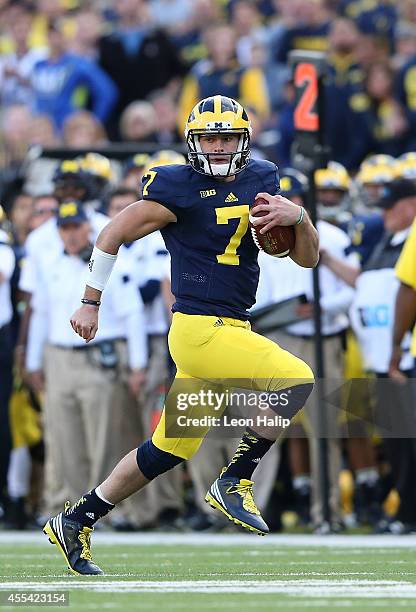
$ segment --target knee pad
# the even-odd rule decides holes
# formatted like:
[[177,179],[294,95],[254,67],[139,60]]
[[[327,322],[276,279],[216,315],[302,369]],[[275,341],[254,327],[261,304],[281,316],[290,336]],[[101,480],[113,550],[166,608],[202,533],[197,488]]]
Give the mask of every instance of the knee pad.
[[184,459],[159,449],[154,444],[150,438],[137,449],[136,460],[139,468],[144,475],[148,480],[152,480],[159,475],[164,473],[184,461]]

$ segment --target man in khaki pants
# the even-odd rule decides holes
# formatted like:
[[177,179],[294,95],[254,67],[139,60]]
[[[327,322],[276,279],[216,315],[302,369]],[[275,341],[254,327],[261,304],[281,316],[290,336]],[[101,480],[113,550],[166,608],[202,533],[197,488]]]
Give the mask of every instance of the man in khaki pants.
[[62,252],[51,259],[49,267],[44,269],[33,296],[33,315],[30,324],[26,367],[33,379],[45,380],[46,401],[51,409],[44,412],[52,417],[45,422],[45,428],[49,430],[47,451],[61,460],[63,478],[71,499],[76,499],[83,491],[108,474],[115,460],[120,457],[123,409],[123,395],[120,391],[122,373],[127,371],[127,383],[132,394],[137,395],[143,383],[147,354],[143,320],[143,309],[139,294],[123,270],[115,274],[103,297],[103,326],[96,340],[86,345],[73,331],[68,323],[70,313],[82,294],[84,278],[92,248],[90,241],[91,227],[84,210],[78,202],[68,201],[60,205],[57,222],[63,246]]
[[[127,266],[132,282],[141,296],[144,304],[144,322],[149,351],[149,357],[145,382],[141,390],[139,406],[130,400],[127,404],[127,410],[130,414],[129,423],[129,430],[126,434],[126,438],[131,439],[135,434],[134,443],[139,443],[153,434],[152,427],[158,420],[169,380],[167,335],[169,327],[169,309],[161,290],[161,285],[169,266],[170,260],[160,232],[155,232],[140,240],[120,248],[118,265]],[[183,510],[182,479],[182,469],[179,465],[169,473],[162,475],[137,494],[137,508],[146,519],[138,521],[144,526],[162,521],[168,527]],[[136,191],[127,187],[119,187],[112,192],[109,198],[107,213],[111,219],[138,198]],[[162,165],[156,156],[154,160],[155,165]]]
[[[330,487],[330,505],[333,526],[324,525],[323,504],[320,494],[320,480],[321,474],[318,463],[319,433],[319,407],[316,393],[311,393],[303,411],[291,423],[291,435],[299,435],[294,428],[299,427],[304,438],[292,437],[289,442],[289,449],[295,494],[301,498],[303,491],[308,490],[304,497],[307,504],[312,496],[311,519],[317,530],[337,529],[340,521],[339,476],[341,465],[340,433],[336,414],[326,415],[325,425],[328,436],[328,460]],[[297,314],[298,322],[279,329],[268,336],[286,350],[303,359],[314,369],[315,365],[313,306],[313,279],[311,270],[299,266],[289,258],[277,260],[261,252],[259,256],[260,276],[256,307],[264,306],[302,295],[308,302],[300,305]],[[325,374],[326,380],[340,384],[343,378],[343,359],[342,336],[349,325],[347,313],[355,291],[322,264],[319,269],[321,295],[322,327]],[[351,241],[344,231],[324,221],[318,221],[317,226],[321,248],[335,255],[342,261],[354,261],[345,253]],[[290,168],[281,170],[280,177],[282,194],[294,201],[302,204],[307,188],[307,179],[302,173]],[[306,435],[309,442],[309,454],[306,443]]]

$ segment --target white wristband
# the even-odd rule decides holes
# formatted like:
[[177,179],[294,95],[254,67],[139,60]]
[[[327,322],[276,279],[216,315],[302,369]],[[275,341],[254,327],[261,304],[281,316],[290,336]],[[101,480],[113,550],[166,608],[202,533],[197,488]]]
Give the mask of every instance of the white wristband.
[[117,257],[117,255],[106,253],[95,246],[92,253],[88,266],[88,272],[86,280],[86,284],[91,287],[100,291],[103,291],[106,284],[109,278]]

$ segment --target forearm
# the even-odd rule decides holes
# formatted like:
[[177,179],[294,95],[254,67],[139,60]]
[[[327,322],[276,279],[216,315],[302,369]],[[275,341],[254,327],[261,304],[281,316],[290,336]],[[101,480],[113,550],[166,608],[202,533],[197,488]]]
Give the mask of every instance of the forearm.
[[414,325],[416,318],[416,291],[407,285],[401,283],[396,298],[395,313],[393,333],[393,349],[401,346],[400,345],[406,332]]
[[331,255],[326,253],[324,257],[321,260],[322,264],[326,265],[332,272],[347,284],[352,287],[355,288],[356,281],[361,271],[360,269],[349,264]]
[[290,257],[300,266],[308,268],[312,268],[316,266],[319,260],[319,241],[318,232],[311,222],[306,211],[303,220],[300,224],[294,225],[296,238],[295,247],[290,253]]

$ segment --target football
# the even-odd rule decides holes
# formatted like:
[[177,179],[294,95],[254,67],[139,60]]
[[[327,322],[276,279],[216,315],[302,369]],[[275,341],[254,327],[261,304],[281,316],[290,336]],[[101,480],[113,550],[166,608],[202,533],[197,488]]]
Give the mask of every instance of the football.
[[256,207],[262,204],[268,204],[264,198],[257,198],[250,210],[249,220],[252,236],[255,243],[259,249],[272,256],[281,258],[288,256],[290,252],[295,246],[295,231],[293,226],[276,226],[269,230],[264,234],[260,233],[261,226],[253,226],[251,218],[264,216],[268,213],[265,211],[256,211]]

